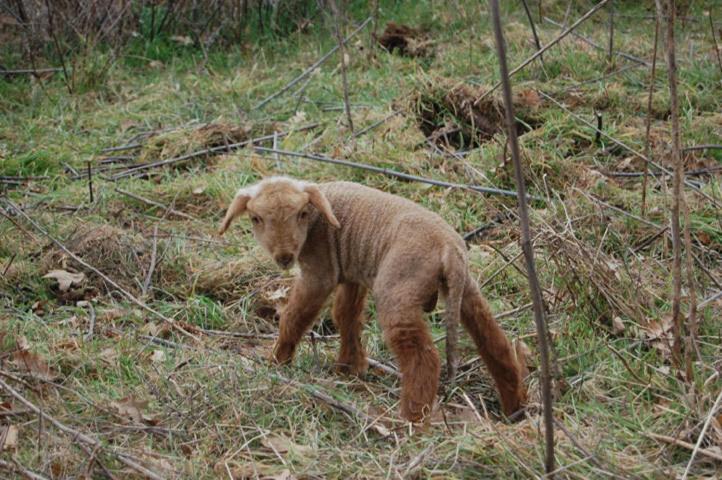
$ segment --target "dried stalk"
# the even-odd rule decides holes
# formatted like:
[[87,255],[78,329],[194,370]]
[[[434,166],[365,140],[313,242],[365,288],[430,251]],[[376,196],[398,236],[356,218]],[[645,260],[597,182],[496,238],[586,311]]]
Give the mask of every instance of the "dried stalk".
[[341,60],[341,69],[343,88],[343,94],[345,111],[349,128],[353,135],[354,129],[350,106],[349,99],[346,59],[346,51],[344,41],[341,32],[341,14],[335,0],[328,0],[334,17],[335,34],[337,39]]
[[[676,7],[675,0],[668,0],[665,14],[667,23],[666,40],[667,65],[670,99],[670,113],[672,128],[672,159],[674,166],[674,172],[672,190],[673,197],[670,215],[673,252],[672,274],[673,278],[673,290],[672,309],[673,359],[677,368],[681,369],[683,360],[683,348],[682,341],[685,331],[681,308],[682,274],[682,245],[680,223],[680,211],[683,201],[682,180],[684,176],[684,166],[681,151],[679,116],[679,106],[677,88],[677,74],[675,36],[675,25]],[[687,370],[687,380],[691,381],[691,364]]]
[[[541,364],[541,384],[546,447],[545,454],[545,470],[548,477],[553,479],[555,468],[554,443],[554,421],[552,409],[552,404],[549,349],[548,343],[548,334],[544,314],[544,309],[541,291],[536,272],[532,247],[526,198],[526,192],[513,110],[512,91],[510,81],[510,73],[507,66],[504,39],[502,31],[498,0],[489,0],[499,63],[505,109],[508,138],[511,150],[519,202],[519,216],[521,231],[521,245],[525,258],[537,332]],[[597,5],[602,5],[607,2],[601,2]]]
[[[650,139],[652,118],[652,108],[655,82],[656,72],[656,65],[658,49],[658,41],[660,26],[660,18],[657,14],[655,25],[653,56],[649,84],[649,90],[647,102],[647,113],[645,139],[645,155],[647,159],[652,159],[651,143]],[[642,216],[645,216],[646,208],[646,201],[648,180],[649,160],[644,161],[644,173],[642,189],[641,212]]]

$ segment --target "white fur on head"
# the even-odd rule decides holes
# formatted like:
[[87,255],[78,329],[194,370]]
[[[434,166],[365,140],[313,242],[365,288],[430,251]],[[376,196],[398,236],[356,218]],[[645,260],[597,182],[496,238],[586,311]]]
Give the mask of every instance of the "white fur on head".
[[257,183],[252,185],[240,188],[236,194],[234,199],[229,206],[219,231],[221,235],[226,231],[233,219],[245,212],[247,207],[248,202],[257,196],[265,186],[275,183],[285,183],[289,184],[301,192],[306,192],[309,196],[309,201],[335,228],[340,228],[340,224],[334,215],[331,206],[315,184],[292,178],[283,176],[273,176],[264,179]]

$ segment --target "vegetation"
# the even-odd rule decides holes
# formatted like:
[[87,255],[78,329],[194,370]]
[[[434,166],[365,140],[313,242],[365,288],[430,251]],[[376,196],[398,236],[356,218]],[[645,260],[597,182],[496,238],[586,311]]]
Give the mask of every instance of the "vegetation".
[[[50,66],[66,70],[35,75],[0,74],[0,380],[43,411],[36,414],[4,388],[0,389],[0,471],[10,476],[25,469],[48,478],[143,476],[122,460],[128,457],[162,478],[522,478],[542,476],[543,454],[535,331],[513,197],[437,187],[357,169],[235,145],[263,136],[255,145],[286,151],[315,153],[438,180],[514,191],[513,170],[505,144],[499,91],[480,99],[499,79],[495,46],[486,4],[462,0],[449,7],[438,2],[379,1],[378,18],[348,41],[346,73],[354,134],[347,128],[340,56],[336,54],[295,87],[259,108],[255,107],[338,44],[330,12],[287,1],[298,14],[277,14],[274,29],[248,21],[241,30],[224,29],[213,43],[184,38],[182,22],[163,29],[140,28],[151,11],[135,13],[121,36],[84,42],[59,31],[60,51],[51,40],[29,46],[21,30],[0,46],[1,68],[7,71]],[[681,146],[713,145],[685,151],[699,323],[691,381],[672,364],[671,236],[668,228],[672,178],[651,167],[645,212],[641,200],[644,161],[627,147],[644,153],[650,67],[617,55],[607,59],[608,12],[603,8],[575,31],[603,46],[600,51],[572,34],[513,77],[520,145],[531,202],[531,234],[552,342],[558,478],[666,478],[682,476],[707,418],[713,415],[687,478],[713,478],[722,474],[722,412],[713,408],[722,386],[721,299],[709,300],[722,286],[721,162],[722,70],[710,27],[721,36],[713,2],[695,2],[681,13],[676,35]],[[313,181],[352,180],[407,197],[439,213],[462,234],[488,226],[468,239],[473,273],[529,368],[530,406],[517,424],[500,419],[496,394],[466,335],[460,337],[461,375],[427,426],[409,426],[397,418],[398,382],[370,302],[364,338],[370,358],[380,363],[365,379],[346,378],[332,371],[338,343],[327,310],[291,366],[278,368],[267,362],[290,281],[256,246],[244,221],[220,239],[214,234],[225,209],[237,188],[270,174],[285,174]],[[614,2],[614,48],[651,64],[655,23],[653,2]],[[661,38],[649,134],[652,159],[671,171],[669,97]],[[535,43],[521,3],[503,2],[502,19],[511,69],[535,53]],[[592,6],[546,0],[530,9],[543,46],[555,38],[561,29],[539,16],[570,24]],[[340,27],[346,36],[374,12],[363,2],[348,3]],[[99,441],[97,448],[57,428],[45,415]],[[208,149],[215,150],[153,168],[140,166]],[[438,310],[429,318],[442,350],[443,322]],[[16,206],[73,254],[68,254],[15,210]],[[392,53],[378,46],[389,21],[397,26],[387,44]],[[114,285],[77,261],[77,257],[109,277]],[[88,165],[92,168],[93,201],[89,198]],[[600,115],[602,135],[576,117],[596,125]]]

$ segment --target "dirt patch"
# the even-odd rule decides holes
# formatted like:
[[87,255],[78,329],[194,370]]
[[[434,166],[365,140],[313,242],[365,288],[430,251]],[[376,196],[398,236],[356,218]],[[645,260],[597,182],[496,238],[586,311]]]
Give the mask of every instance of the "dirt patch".
[[[454,84],[449,80],[431,82],[417,94],[412,105],[419,127],[428,140],[435,145],[460,149],[474,148],[488,141],[495,135],[504,130],[504,105],[496,95],[485,96],[487,89],[483,87],[460,84]],[[522,90],[515,95],[514,102],[517,120],[517,132],[521,135],[539,126],[540,122],[534,113],[541,102],[534,90]]]
[[399,55],[411,57],[425,57],[433,54],[432,45],[432,41],[419,29],[411,27],[406,25],[389,22],[384,31],[380,36],[375,36],[378,43],[386,50],[390,53],[398,53]]

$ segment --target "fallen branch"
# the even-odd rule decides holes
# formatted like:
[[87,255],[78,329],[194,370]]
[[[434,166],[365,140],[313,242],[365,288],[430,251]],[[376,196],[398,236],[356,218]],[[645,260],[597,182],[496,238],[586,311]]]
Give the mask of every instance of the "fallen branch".
[[[644,432],[643,434],[648,437],[657,440],[667,443],[675,445],[691,450],[695,450],[695,445],[690,443],[670,436],[658,434],[650,432]],[[712,450],[703,448],[699,448],[697,451],[701,454],[713,459],[720,461],[722,461],[722,454]]]
[[212,154],[232,151],[258,142],[272,140],[275,138],[281,138],[289,135],[292,133],[304,131],[317,127],[319,123],[314,123],[288,132],[276,133],[259,137],[236,143],[213,147],[193,152],[169,159],[163,160],[141,165],[134,166],[112,177],[113,181],[118,179],[134,175],[141,171],[186,161],[198,157]]
[[[277,153],[281,155],[299,158],[304,158],[325,163],[345,166],[358,169],[370,171],[388,176],[437,186],[475,191],[475,192],[482,193],[517,197],[517,192],[489,187],[483,187],[475,185],[463,184],[449,182],[431,179],[371,165],[328,157],[316,154],[309,154],[293,151],[279,150],[263,147],[252,147],[256,152],[267,153]],[[532,196],[527,194],[527,200],[544,201],[541,197]]]
[[119,193],[139,201],[148,205],[160,208],[166,211],[171,214],[190,220],[196,221],[197,218],[183,212],[174,209],[159,202],[152,200],[146,198],[128,191],[121,189],[116,187],[114,190]]
[[[337,44],[298,76],[286,84],[283,88],[267,97],[258,104],[256,105],[254,109],[261,109],[268,103],[277,97],[281,95],[290,89],[299,82],[309,75],[334,54],[339,48],[341,44]],[[368,17],[365,21],[343,40],[342,43],[345,44],[366,26],[372,19],[372,17]]]
[[166,316],[152,308],[121,287],[120,285],[105,274],[83,260],[52,236],[42,227],[12,202],[6,198],[3,201],[25,219],[31,225],[40,233],[47,238],[59,248],[77,262],[85,268],[93,272],[124,295],[128,300],[167,323],[184,335],[195,340],[199,340],[196,336],[187,331],[175,322],[175,320]]
[[[94,447],[99,446],[102,448],[102,443],[98,440],[77,430],[71,428],[62,423],[38,407],[27,399],[20,393],[7,384],[4,380],[0,379],[0,386],[12,396],[25,406],[44,419],[48,421],[61,431],[71,436],[74,441],[78,441]],[[121,463],[154,480],[162,480],[163,477],[141,465],[137,459],[127,454],[110,449],[110,450],[118,459]]]

